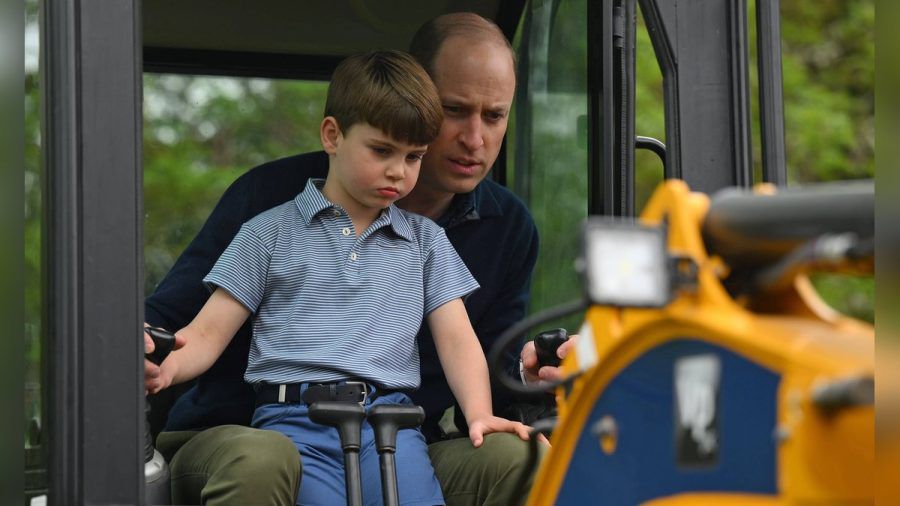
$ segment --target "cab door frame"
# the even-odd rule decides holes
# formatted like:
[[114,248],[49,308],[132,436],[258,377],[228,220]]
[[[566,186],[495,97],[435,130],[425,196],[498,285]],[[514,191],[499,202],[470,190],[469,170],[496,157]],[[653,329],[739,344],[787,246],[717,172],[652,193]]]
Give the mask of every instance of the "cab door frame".
[[48,460],[49,504],[143,504],[143,450],[144,412],[140,323],[143,319],[143,262],[141,228],[142,191],[140,1],[136,0],[89,1],[45,1],[41,7],[41,61],[43,77],[43,154],[45,218],[43,228],[44,318],[43,359],[44,450]]

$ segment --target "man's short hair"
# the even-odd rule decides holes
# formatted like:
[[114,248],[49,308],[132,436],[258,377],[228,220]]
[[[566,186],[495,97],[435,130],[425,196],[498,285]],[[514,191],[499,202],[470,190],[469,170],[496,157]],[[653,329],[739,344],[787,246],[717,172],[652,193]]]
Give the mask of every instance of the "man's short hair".
[[410,45],[410,53],[425,69],[434,78],[434,63],[439,52],[445,41],[454,37],[460,37],[475,43],[493,43],[508,49],[515,68],[515,53],[509,41],[498,26],[493,22],[475,13],[469,12],[456,12],[442,15],[434,18],[422,25],[413,36]]
[[414,145],[427,145],[437,137],[443,120],[442,105],[436,88],[427,73],[409,54],[398,51],[384,50],[355,55],[345,58],[335,70],[328,90],[324,114],[335,118],[340,129],[345,133],[354,125],[363,122],[381,130],[395,140]]

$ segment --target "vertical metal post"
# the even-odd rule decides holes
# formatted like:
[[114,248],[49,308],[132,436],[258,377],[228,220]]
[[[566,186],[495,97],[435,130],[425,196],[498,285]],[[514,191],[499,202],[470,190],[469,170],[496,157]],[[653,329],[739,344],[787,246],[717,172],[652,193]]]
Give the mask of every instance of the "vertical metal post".
[[533,131],[532,124],[532,113],[529,101],[531,94],[531,81],[529,71],[532,47],[531,35],[533,30],[533,10],[530,3],[524,13],[521,40],[517,57],[517,83],[515,93],[516,112],[514,129],[515,141],[515,151],[513,155],[514,173],[513,191],[527,203],[531,198],[531,160],[530,155],[531,151]]
[[628,216],[635,216],[634,201],[635,167],[635,94],[636,72],[635,66],[636,44],[636,0],[623,0],[619,14],[621,18],[621,43],[616,45],[619,51],[619,63],[620,73],[617,78],[621,95],[620,100],[620,128],[618,132],[620,159],[620,184],[619,207],[621,215]]
[[45,384],[48,391],[49,497],[51,504],[139,504],[143,502],[143,463],[141,457],[143,428],[142,359],[139,329],[142,315],[141,166],[141,110],[140,3],[136,0],[47,0],[42,6],[43,125],[45,186],[44,258]]
[[[611,59],[611,44],[605,44],[604,34],[611,33],[611,17],[602,15],[608,2],[587,1],[588,66],[587,71],[588,93],[588,151],[587,155],[588,165],[588,214],[597,215],[606,213],[606,184],[603,174],[603,167],[612,165],[611,140],[604,135],[608,130],[604,112],[611,110],[612,102],[603,85],[606,81],[606,70],[608,66],[605,61]],[[610,27],[606,26],[606,21],[610,21]]]
[[665,117],[666,147],[664,175],[665,179],[679,179],[683,178],[681,166],[680,107],[679,103],[677,54],[673,46],[671,37],[667,32],[665,18],[660,9],[659,3],[654,0],[640,0],[640,6],[663,79],[663,86]]
[[747,187],[753,184],[752,171],[751,125],[750,116],[750,101],[748,53],[748,38],[747,9],[746,0],[729,0],[730,43],[731,49],[730,61],[732,74],[731,79],[732,88],[731,101],[733,110],[732,123],[732,130],[734,150],[733,178],[735,185]]
[[667,177],[678,177],[686,181],[694,190],[709,192],[728,186],[746,185],[751,182],[750,158],[749,87],[747,79],[746,0],[736,0],[701,2],[673,2],[669,0],[639,0],[663,75],[666,106]]
[[589,129],[588,154],[589,214],[624,216],[633,214],[634,90],[634,5],[632,0],[616,0],[612,2],[588,2],[588,119]]
[[785,140],[784,135],[784,114],[780,23],[780,0],[756,0],[759,90],[763,181],[781,185],[787,184]]

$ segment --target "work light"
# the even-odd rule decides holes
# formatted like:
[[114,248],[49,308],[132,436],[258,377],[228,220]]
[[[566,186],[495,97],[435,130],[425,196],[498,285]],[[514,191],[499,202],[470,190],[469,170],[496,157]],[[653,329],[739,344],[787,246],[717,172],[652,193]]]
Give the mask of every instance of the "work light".
[[578,265],[583,274],[587,295],[592,304],[622,307],[662,307],[668,303],[672,294],[665,231],[662,227],[652,227],[636,223],[628,219],[617,219],[606,217],[593,217],[588,220],[584,228],[584,251]]

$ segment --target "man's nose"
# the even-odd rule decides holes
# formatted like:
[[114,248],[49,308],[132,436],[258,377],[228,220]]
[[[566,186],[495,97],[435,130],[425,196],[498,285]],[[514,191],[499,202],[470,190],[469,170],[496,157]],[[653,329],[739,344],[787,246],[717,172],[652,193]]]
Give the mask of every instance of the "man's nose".
[[466,121],[460,133],[459,140],[465,147],[471,151],[473,151],[483,146],[484,142],[481,117],[477,115],[471,115]]

